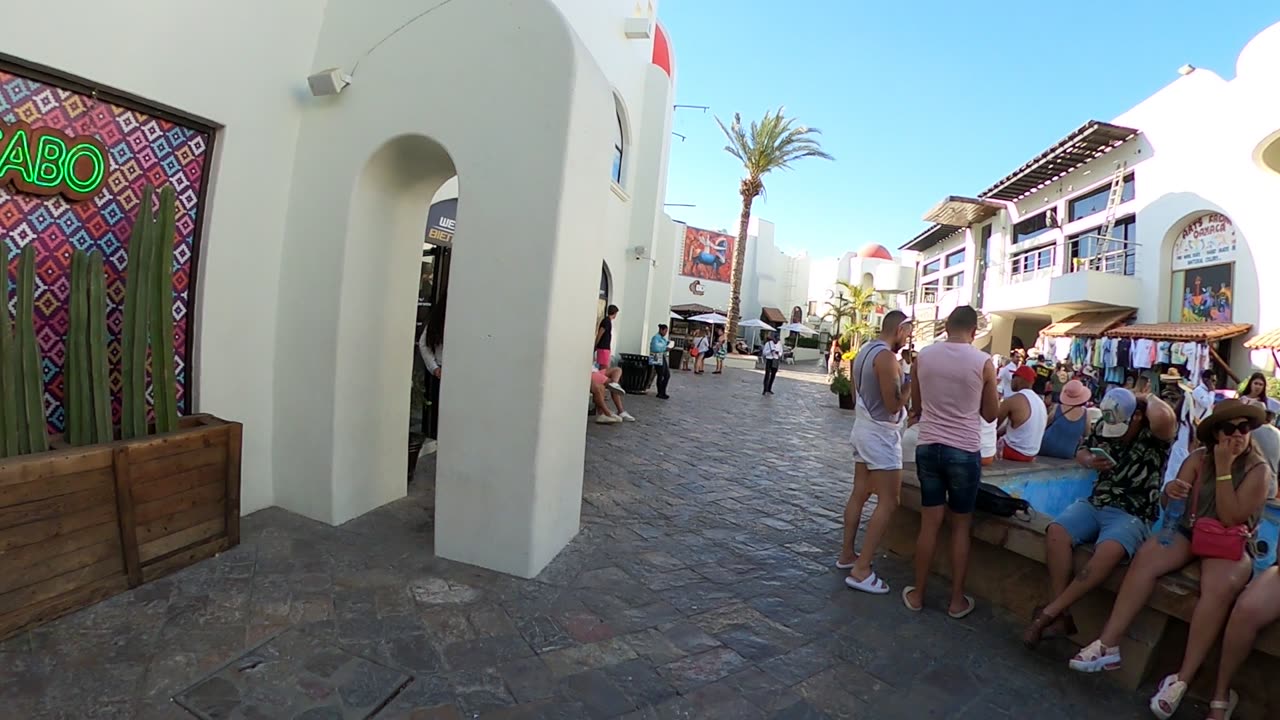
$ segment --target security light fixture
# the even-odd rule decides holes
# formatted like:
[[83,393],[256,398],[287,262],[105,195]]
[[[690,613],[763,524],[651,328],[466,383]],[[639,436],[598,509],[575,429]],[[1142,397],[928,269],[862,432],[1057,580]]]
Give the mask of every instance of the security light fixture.
[[1190,74],[1194,72],[1197,68],[1190,64],[1183,64],[1178,70],[1179,75],[1185,76]]
[[352,82],[352,78],[339,68],[330,68],[308,77],[308,84],[312,95],[318,97],[336,95]]

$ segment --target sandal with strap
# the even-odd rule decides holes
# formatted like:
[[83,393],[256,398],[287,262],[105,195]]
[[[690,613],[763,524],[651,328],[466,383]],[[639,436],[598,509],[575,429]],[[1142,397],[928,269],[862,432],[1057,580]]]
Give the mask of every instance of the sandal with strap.
[[1121,655],[1118,647],[1107,648],[1100,640],[1096,640],[1084,648],[1069,661],[1069,667],[1079,672],[1094,673],[1104,670],[1117,670],[1121,668]]
[[1188,688],[1187,683],[1180,680],[1176,674],[1172,674],[1162,680],[1155,694],[1150,701],[1150,711],[1161,720],[1168,720],[1177,710]]
[[1211,711],[1224,710],[1227,712],[1223,716],[1222,720],[1231,720],[1235,710],[1239,702],[1239,694],[1235,691],[1230,689],[1229,696],[1229,700],[1225,701],[1216,699],[1210,703]]
[[[1078,630],[1070,613],[1063,613],[1053,616],[1044,614],[1044,607],[1040,606],[1034,610],[1032,622],[1024,632],[1023,643],[1029,649],[1034,649],[1041,640],[1058,637],[1075,635]],[[1061,628],[1054,627],[1061,623]]]

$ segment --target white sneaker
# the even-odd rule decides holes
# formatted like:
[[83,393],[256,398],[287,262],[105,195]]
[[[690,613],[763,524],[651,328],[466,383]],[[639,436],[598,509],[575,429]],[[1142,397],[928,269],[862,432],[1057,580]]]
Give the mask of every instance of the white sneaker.
[[614,415],[597,415],[595,419],[596,424],[615,424],[623,422],[622,418]]
[[623,387],[619,383],[615,382],[612,382],[606,385],[611,391],[620,394],[625,395],[627,394]]
[[628,422],[635,422],[638,420],[628,412],[624,411],[618,415],[623,421]]

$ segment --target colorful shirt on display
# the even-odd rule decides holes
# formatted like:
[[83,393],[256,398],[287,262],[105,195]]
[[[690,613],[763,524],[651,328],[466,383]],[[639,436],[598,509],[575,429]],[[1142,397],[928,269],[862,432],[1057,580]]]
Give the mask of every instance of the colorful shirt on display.
[[1170,363],[1170,351],[1172,343],[1166,341],[1162,341],[1157,344],[1157,362],[1166,364]]
[[1170,358],[1169,362],[1175,365],[1185,366],[1187,361],[1186,350],[1185,352],[1186,343],[1173,343],[1170,350]]
[[1151,357],[1154,353],[1155,349],[1153,341],[1145,339],[1139,339],[1134,342],[1133,347],[1132,367],[1135,369],[1147,369],[1152,366]]
[[1126,441],[1123,437],[1108,438],[1097,435],[1096,430],[1085,438],[1081,445],[1083,449],[1100,448],[1107,452],[1116,464],[1111,470],[1099,472],[1089,502],[1097,508],[1114,507],[1146,522],[1151,523],[1159,516],[1163,471],[1170,453],[1171,443],[1160,439],[1152,433],[1149,427],[1143,427],[1132,441]]

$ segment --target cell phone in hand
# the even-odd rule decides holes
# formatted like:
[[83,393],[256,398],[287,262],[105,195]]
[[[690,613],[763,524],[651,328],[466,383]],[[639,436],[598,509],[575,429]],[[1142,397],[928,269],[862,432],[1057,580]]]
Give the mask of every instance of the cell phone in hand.
[[1104,448],[1091,448],[1090,452],[1096,457],[1107,461],[1114,465],[1116,464],[1114,460]]

